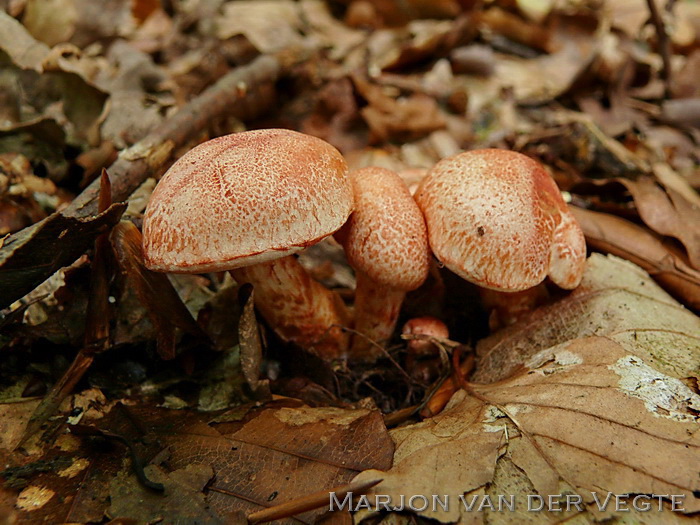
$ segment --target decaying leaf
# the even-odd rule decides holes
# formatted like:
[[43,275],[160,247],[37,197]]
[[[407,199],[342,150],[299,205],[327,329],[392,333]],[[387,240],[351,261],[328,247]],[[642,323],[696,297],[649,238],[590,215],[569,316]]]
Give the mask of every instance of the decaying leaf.
[[382,88],[356,76],[354,81],[360,94],[368,100],[368,105],[360,111],[371,131],[370,142],[384,141],[400,139],[409,140],[424,136],[431,132],[445,127],[446,123],[444,116],[436,102],[433,98],[420,94],[416,94],[409,97],[396,99],[386,94]]
[[244,0],[244,1],[225,3],[222,16],[217,22],[217,37],[225,39],[238,34],[243,34],[263,53],[275,52],[287,48],[300,45],[303,41],[300,33],[301,21],[297,3],[289,0]]
[[165,274],[149,271],[143,263],[141,232],[130,221],[122,221],[114,229],[111,235],[113,249],[127,285],[133,287],[138,298],[146,308],[149,318],[156,329],[159,355],[164,359],[175,358],[176,328],[202,339],[208,339],[185,306]]
[[591,211],[572,206],[571,209],[583,231],[589,246],[600,251],[622,257],[635,263],[651,274],[656,281],[670,293],[692,308],[700,310],[700,272],[688,265],[680,253],[663,243],[660,237],[631,222],[616,216]]
[[0,251],[0,306],[6,307],[32,290],[58,269],[72,263],[87,250],[97,236],[106,231],[118,222],[126,206],[125,202],[112,205],[104,212],[93,217],[85,218],[69,217],[56,213],[46,219],[36,228],[19,232],[3,245]]
[[[165,436],[171,451],[170,465],[176,469],[192,464],[211,465],[216,473],[216,480],[209,488],[209,503],[221,516],[239,510],[248,513],[321,490],[346,483],[360,471],[369,468],[387,469],[390,464],[393,448],[379,413],[367,410],[347,410],[331,408],[310,408],[298,407],[265,410],[238,430],[228,433],[206,425],[191,426],[178,435]],[[322,514],[322,510],[304,513],[299,519],[306,521]]]
[[111,504],[106,514],[113,519],[131,519],[141,523],[150,523],[169,515],[173,520],[185,523],[194,523],[211,525],[224,523],[222,519],[214,515],[209,509],[202,491],[214,476],[213,468],[203,465],[193,465],[168,473],[155,466],[146,466],[145,471],[149,478],[164,485],[165,489],[163,493],[144,490],[135,478],[125,471],[112,480],[110,498]]
[[575,79],[592,61],[596,52],[595,40],[589,27],[580,24],[575,20],[566,20],[564,17],[552,35],[552,45],[557,49],[554,53],[528,59],[506,56],[502,56],[496,63],[495,76],[501,86],[512,86],[517,101],[529,104],[548,101],[560,95],[569,89]]
[[254,308],[254,291],[250,285],[246,285],[239,290],[239,297],[243,304],[242,312],[239,321],[239,339],[241,368],[246,382],[256,397],[270,398],[269,381],[259,379],[260,369],[263,357],[262,343]]
[[694,205],[678,192],[672,188],[664,188],[658,185],[653,179],[646,177],[641,177],[634,181],[623,179],[618,180],[631,192],[642,220],[657,233],[677,238],[684,246],[687,251],[691,265],[700,271],[700,208]]
[[[482,342],[479,379],[502,379],[494,384],[469,384],[469,390],[456,394],[442,414],[415,425],[398,428],[391,433],[397,447],[392,470],[363,472],[355,480],[384,476],[384,482],[373,489],[374,494],[390,495],[398,505],[401,494],[443,495],[450,501],[446,509],[432,505],[416,513],[444,522],[479,523],[497,520],[506,512],[512,522],[580,519],[584,522],[595,522],[626,515],[607,495],[631,494],[624,504],[631,509],[654,494],[675,495],[683,515],[700,511],[697,459],[700,449],[699,420],[700,396],[679,379],[696,375],[700,369],[700,320],[677,305],[636,268],[619,260],[593,255],[581,287],[553,307]],[[533,515],[527,495],[543,497],[545,511]],[[669,495],[661,510],[652,510],[655,523],[670,513]],[[512,502],[514,515],[501,506]],[[635,495],[646,495],[646,499],[633,500]],[[497,498],[505,494],[506,504]],[[557,508],[548,503],[550,495]]]
[[479,360],[474,380],[484,382],[501,380],[513,373],[536,353],[577,338],[592,336],[608,337],[665,374],[678,378],[690,377],[700,371],[700,319],[680,305],[656,285],[646,273],[636,266],[615,257],[594,254],[589,258],[581,285],[567,296],[550,306],[539,308],[522,321],[479,342],[477,349]]

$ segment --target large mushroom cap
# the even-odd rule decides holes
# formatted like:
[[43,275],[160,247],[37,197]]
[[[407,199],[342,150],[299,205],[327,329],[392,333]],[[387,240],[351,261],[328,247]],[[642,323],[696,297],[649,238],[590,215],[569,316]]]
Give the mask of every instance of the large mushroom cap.
[[347,219],[352,209],[353,200],[345,161],[339,152],[329,144],[317,138],[289,130],[271,129],[232,134],[211,140],[199,145],[180,158],[162,178],[152,195],[144,220],[144,257],[149,268],[162,271],[179,272],[222,271],[278,258],[293,253],[317,242],[336,231]]
[[539,163],[522,154],[505,150],[486,149],[467,152],[442,160],[432,168],[416,193],[416,199],[426,218],[431,247],[437,258],[451,270],[467,280],[484,287],[504,291],[521,291],[536,285],[549,275],[556,284],[565,288],[573,288],[580,282],[585,262],[585,243],[582,232],[565,204],[555,183]]

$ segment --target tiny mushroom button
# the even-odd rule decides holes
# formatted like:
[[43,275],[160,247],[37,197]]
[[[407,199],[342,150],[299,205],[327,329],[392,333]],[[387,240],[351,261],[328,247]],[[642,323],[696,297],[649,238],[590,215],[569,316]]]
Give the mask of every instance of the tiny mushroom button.
[[347,336],[337,326],[346,324],[348,316],[344,305],[337,295],[310,278],[292,254],[318,242],[341,227],[352,211],[353,199],[345,161],[337,150],[320,139],[289,130],[267,129],[233,134],[207,141],[188,152],[171,167],[158,184],[151,198],[144,220],[144,255],[147,266],[153,270],[186,273],[195,273],[230,270],[237,282],[254,284],[256,305],[273,329],[283,338],[326,358],[343,356],[347,345]]
[[507,292],[521,291],[535,286],[549,276],[556,285],[566,289],[573,289],[580,283],[585,265],[586,248],[582,232],[566,205],[554,181],[538,162],[520,153],[494,148],[467,152],[442,160],[431,169],[416,193],[416,200],[425,216],[428,228],[430,245],[437,258],[448,268],[468,281],[489,289]]
[[372,361],[382,355],[379,346],[386,342],[393,333],[406,292],[418,288],[427,278],[429,267],[429,251],[425,221],[409,190],[398,174],[385,168],[367,167],[350,173],[355,199],[355,209],[349,220],[335,236],[344,247],[349,262],[358,275],[355,302],[355,329],[360,335],[353,336],[349,359]]

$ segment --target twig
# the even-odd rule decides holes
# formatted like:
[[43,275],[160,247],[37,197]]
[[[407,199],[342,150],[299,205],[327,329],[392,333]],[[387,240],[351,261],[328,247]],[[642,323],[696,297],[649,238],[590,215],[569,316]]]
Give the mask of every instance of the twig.
[[254,512],[247,517],[250,524],[256,524],[292,516],[330,504],[329,503],[330,493],[335,493],[337,499],[343,498],[349,493],[363,493],[376,485],[382,481],[382,479],[375,479],[375,480],[356,482],[326,490],[321,491],[299,498],[259,511]]
[[655,0],[647,0],[648,9],[650,13],[651,21],[655,28],[657,35],[659,51],[662,59],[663,68],[661,72],[665,87],[665,97],[670,99],[671,93],[672,80],[671,57],[671,43],[668,37],[663,20],[656,5]]
[[330,327],[340,327],[342,330],[363,338],[373,346],[380,350],[381,354],[393,364],[409,383],[414,384],[418,382],[408,374],[382,345],[372,339],[365,334],[351,328],[339,325],[333,325]]

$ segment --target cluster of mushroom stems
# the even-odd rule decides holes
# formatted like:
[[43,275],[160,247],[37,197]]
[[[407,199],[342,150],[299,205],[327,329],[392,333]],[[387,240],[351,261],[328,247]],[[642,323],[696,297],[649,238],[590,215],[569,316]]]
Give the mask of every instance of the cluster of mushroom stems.
[[[580,283],[585,262],[585,241],[552,178],[539,163],[520,153],[493,149],[469,151],[438,162],[420,182],[414,196],[397,172],[371,166],[349,173],[344,158],[334,147],[317,138],[288,130],[274,129],[242,132],[204,142],[181,157],[162,178],[152,196],[143,221],[144,260],[152,270],[186,273],[229,271],[239,284],[252,283],[257,310],[281,338],[325,359],[345,358],[356,361],[374,361],[386,354],[385,345],[393,335],[405,295],[423,284],[428,275],[432,256],[451,271],[489,291],[484,298],[501,310],[506,323],[539,292],[529,293],[547,277],[561,288],[572,289]],[[342,246],[358,280],[352,314],[338,295],[310,277],[293,254],[332,235]]]

